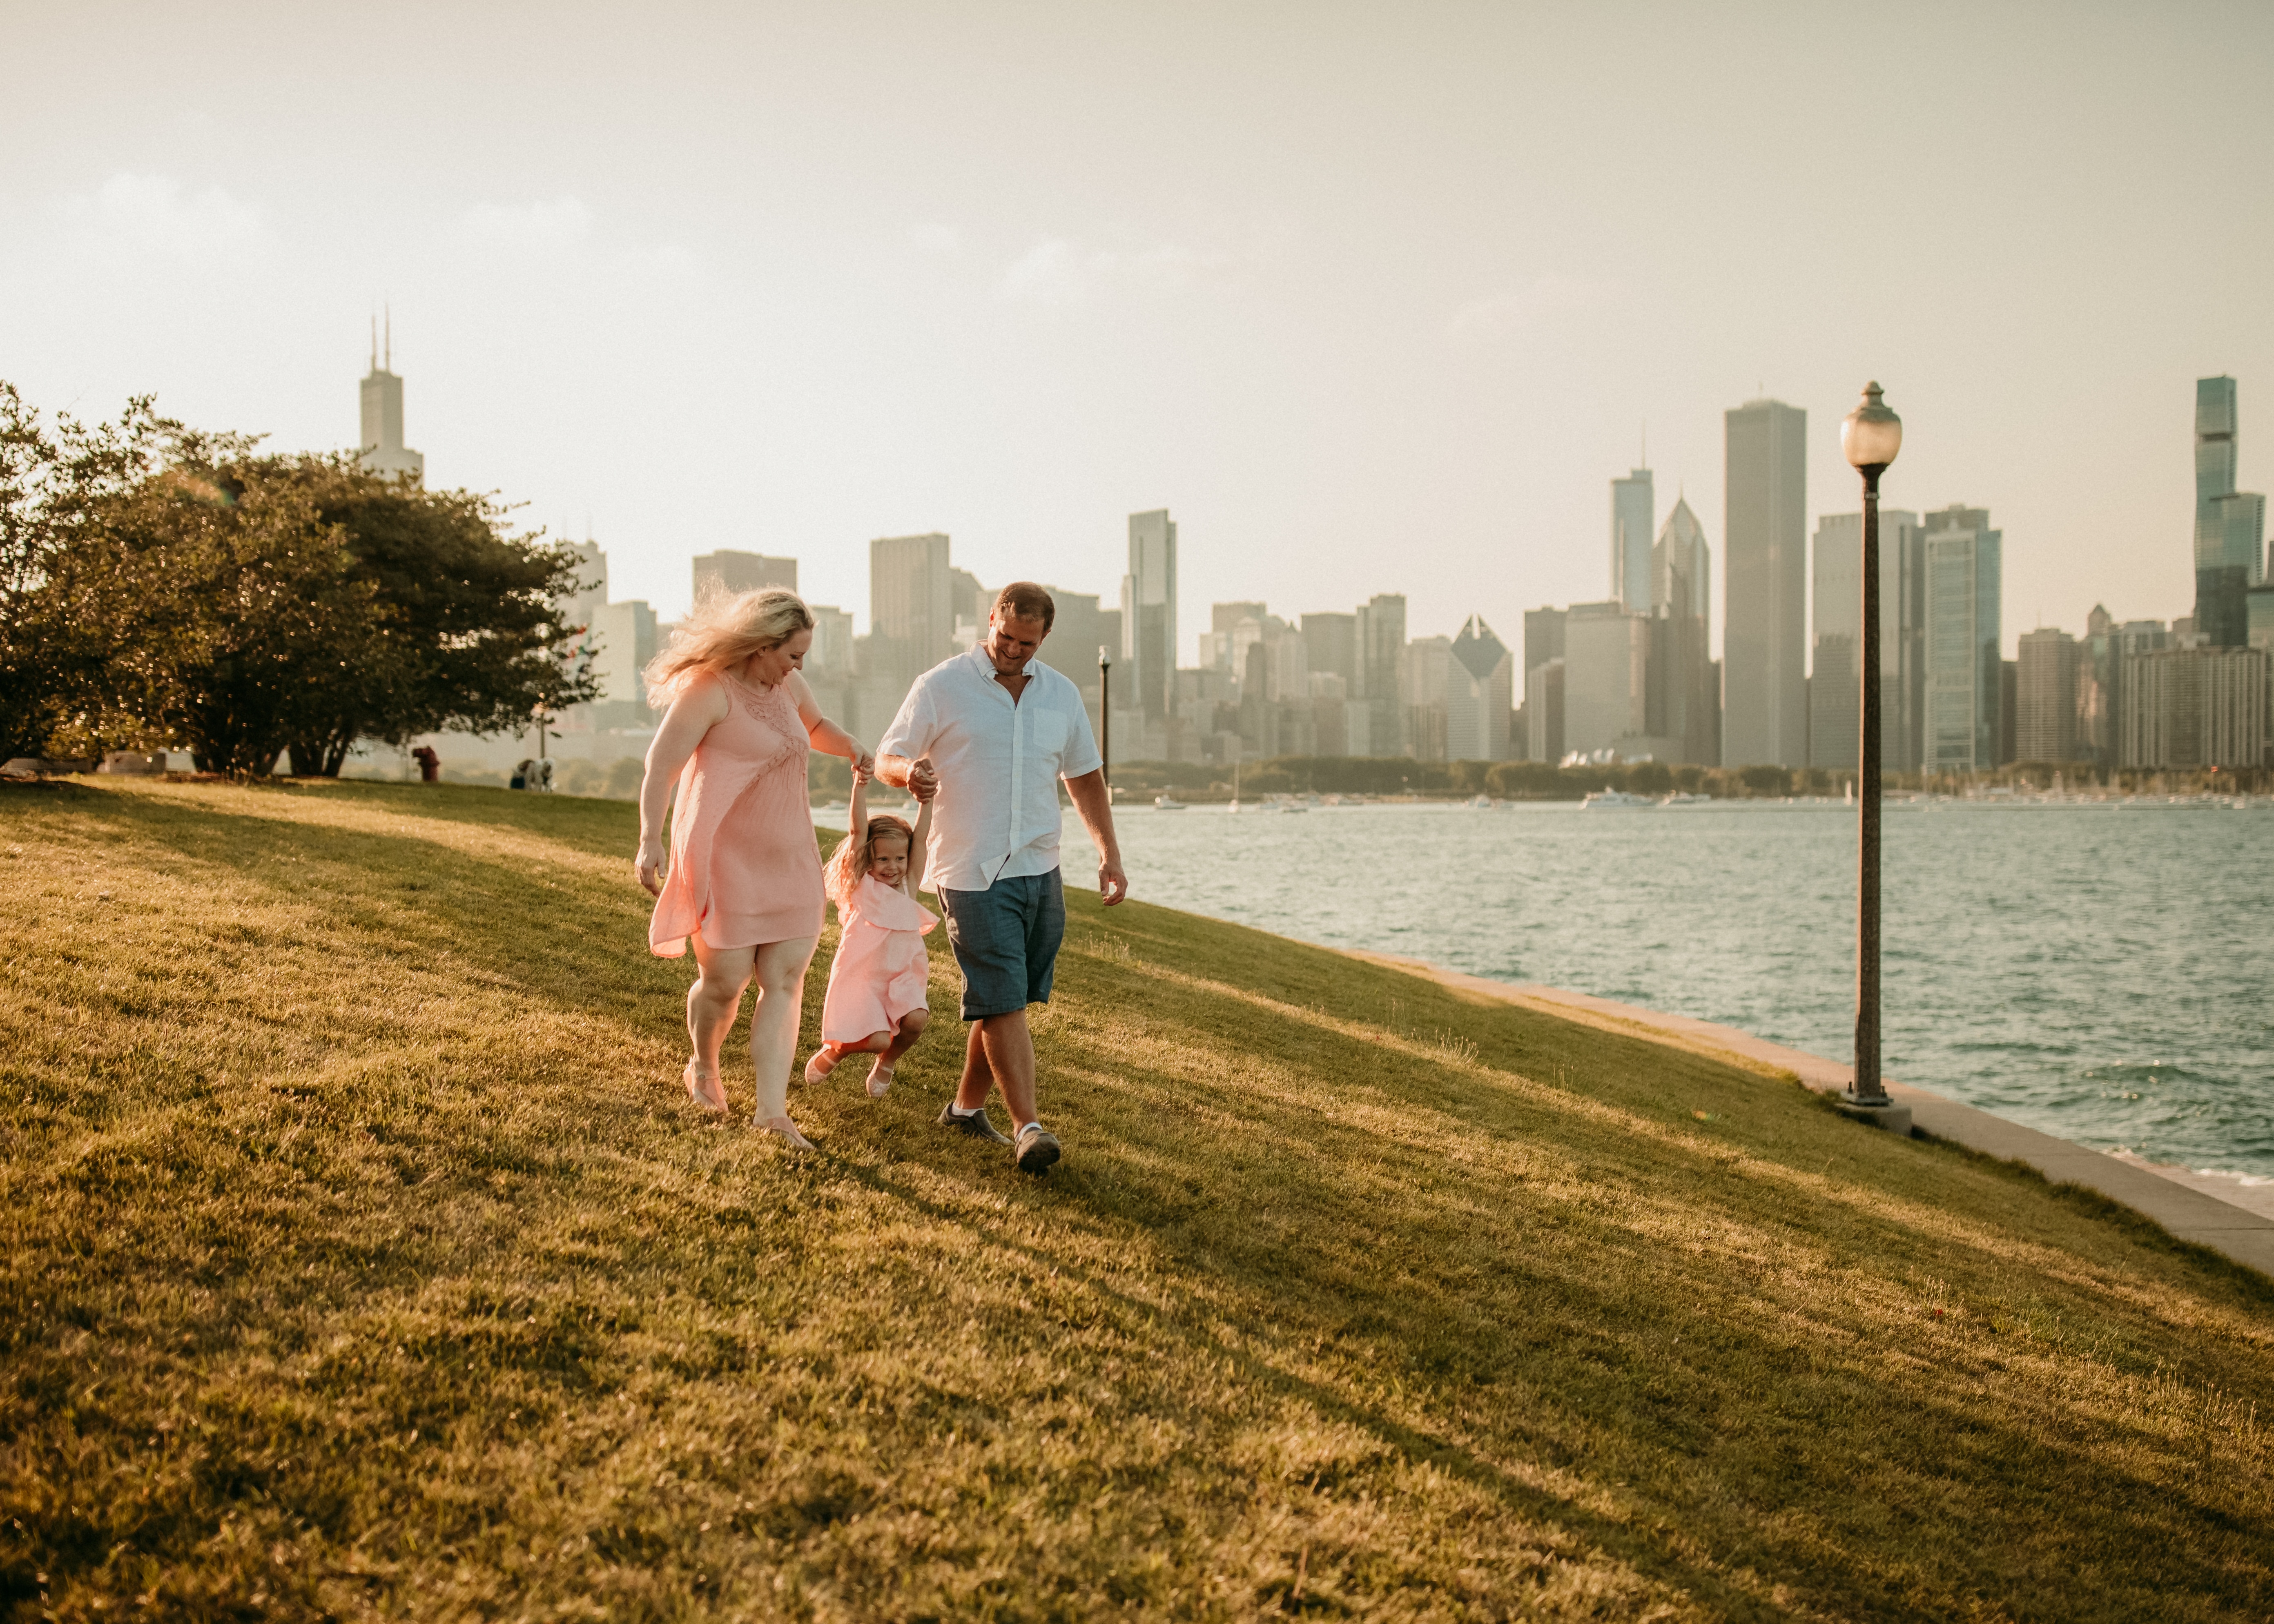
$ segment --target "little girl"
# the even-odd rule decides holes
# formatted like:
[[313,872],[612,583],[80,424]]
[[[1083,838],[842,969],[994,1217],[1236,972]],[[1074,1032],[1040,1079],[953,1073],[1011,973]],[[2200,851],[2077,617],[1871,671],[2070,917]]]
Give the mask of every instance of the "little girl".
[[866,776],[855,770],[847,836],[835,850],[825,871],[825,890],[839,909],[842,933],[828,981],[822,1020],[823,1044],[804,1070],[808,1083],[819,1083],[848,1052],[876,1053],[867,1082],[869,1094],[881,1099],[891,1086],[897,1061],[915,1044],[927,1024],[928,956],[922,938],[939,921],[916,902],[931,816],[930,793],[920,795],[921,809],[914,828],[895,815],[868,816],[865,805]]

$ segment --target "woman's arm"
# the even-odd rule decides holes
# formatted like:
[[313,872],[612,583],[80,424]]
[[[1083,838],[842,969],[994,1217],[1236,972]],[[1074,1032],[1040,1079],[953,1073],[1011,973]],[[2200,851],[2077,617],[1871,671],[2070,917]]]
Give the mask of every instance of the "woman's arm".
[[823,715],[810,688],[800,673],[791,672],[784,680],[791,685],[790,691],[813,748],[820,752],[841,756],[854,763],[857,771],[874,773],[874,760],[855,737]]
[[634,868],[640,883],[652,896],[660,894],[664,856],[662,831],[666,809],[673,789],[687,763],[707,732],[728,713],[727,701],[718,681],[707,676],[698,676],[674,699],[647,753],[639,800],[641,834]]
[[928,838],[932,818],[932,796],[927,795],[921,799],[919,814],[915,823],[907,880],[907,893],[913,897],[922,891],[926,862]]

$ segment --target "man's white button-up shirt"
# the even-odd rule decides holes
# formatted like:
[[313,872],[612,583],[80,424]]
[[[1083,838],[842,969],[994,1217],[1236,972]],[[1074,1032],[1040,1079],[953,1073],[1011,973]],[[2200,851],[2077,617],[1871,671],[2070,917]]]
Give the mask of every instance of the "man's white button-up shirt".
[[1103,763],[1079,689],[1066,676],[1034,658],[1024,668],[1028,680],[1017,701],[999,680],[984,648],[975,647],[932,668],[916,680],[877,749],[879,755],[930,759],[939,778],[928,851],[927,880],[933,888],[984,891],[998,878],[1044,874],[1058,867],[1061,818],[1057,784],[1096,771]]

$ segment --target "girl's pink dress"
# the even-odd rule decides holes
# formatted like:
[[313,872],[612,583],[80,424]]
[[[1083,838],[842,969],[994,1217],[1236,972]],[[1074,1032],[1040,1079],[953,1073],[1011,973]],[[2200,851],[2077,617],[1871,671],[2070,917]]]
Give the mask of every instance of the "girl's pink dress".
[[825,1041],[857,1042],[879,1031],[895,1031],[906,1014],[927,1008],[928,956],[922,937],[937,923],[937,917],[900,890],[863,875],[849,897],[850,910],[843,910],[843,932],[831,970],[823,1014],[822,1036]]
[[673,821],[668,874],[651,921],[651,950],[659,956],[679,957],[689,935],[697,932],[713,949],[742,948],[819,936],[823,921],[824,887],[809,808],[807,775],[808,734],[785,683],[766,690],[721,673],[730,712],[704,735],[680,778]]

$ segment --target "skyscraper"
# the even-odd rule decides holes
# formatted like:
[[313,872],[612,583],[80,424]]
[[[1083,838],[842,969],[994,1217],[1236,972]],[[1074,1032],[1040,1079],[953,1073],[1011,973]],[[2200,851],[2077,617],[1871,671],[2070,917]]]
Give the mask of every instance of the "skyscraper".
[[1552,606],[1525,612],[1523,626],[1524,707],[1526,722],[1526,758],[1555,763],[1562,755],[1563,660],[1567,612]]
[[385,350],[381,350],[379,331],[374,327],[371,372],[361,381],[359,462],[366,469],[383,475],[409,477],[413,483],[423,483],[424,455],[404,446],[403,380],[391,371],[391,312],[388,320]]
[[1716,742],[1719,703],[1710,653],[1711,552],[1695,514],[1679,496],[1652,550],[1653,644],[1648,731],[1668,741],[1668,753],[1680,761],[1713,765],[1718,759]]
[[1562,749],[1589,754],[1610,748],[1637,749],[1648,735],[1648,675],[1652,620],[1646,615],[1629,613],[1620,600],[1570,605],[1564,622]]
[[[1854,769],[1860,761],[1860,684],[1862,515],[1820,515],[1814,538],[1812,570],[1813,674],[1810,690],[1810,766]],[[1916,514],[1883,508],[1880,514],[1879,557],[1881,622],[1879,638],[1883,768],[1890,771],[1916,771],[1915,684],[1921,636],[1916,605],[1923,600],[1921,534]]]
[[2230,376],[2199,379],[2196,386],[2194,552],[2196,587],[2195,621],[2197,635],[2206,647],[2244,647],[2248,640],[2247,591],[2263,579],[2264,500],[2261,494],[2238,492],[2238,407],[2236,381]]
[[1130,680],[1131,708],[1141,709],[1148,723],[1167,718],[1174,710],[1177,640],[1177,530],[1167,509],[1132,514],[1128,520],[1128,572],[1123,584],[1123,657]]
[[1311,673],[1331,673],[1341,678],[1346,697],[1360,692],[1356,615],[1349,613],[1305,613],[1301,617],[1301,635],[1304,642],[1307,668]]
[[1725,413],[1725,592],[1723,763],[1802,766],[1807,760],[1805,411],[1773,400],[1758,400]]
[[1924,526],[1926,626],[1925,771],[1975,773],[1992,770],[2004,756],[2000,726],[2004,664],[2000,656],[2002,533],[1990,528],[1986,511],[1955,506],[1926,515]]
[[694,557],[692,563],[694,597],[698,601],[712,590],[734,595],[762,588],[779,587],[794,592],[797,589],[797,560],[794,558],[777,558],[744,552],[723,550]]
[[1629,477],[1611,480],[1611,545],[1609,590],[1630,613],[1647,613],[1652,607],[1651,555],[1655,519],[1653,474],[1647,468],[1633,470]]
[[1367,734],[1372,753],[1377,756],[1400,756],[1410,753],[1404,693],[1406,651],[1406,600],[1402,594],[1377,594],[1359,608],[1355,615],[1360,681],[1359,696],[1368,710]]
[[2038,628],[2020,636],[2016,702],[2016,738],[2012,757],[2024,763],[2066,763],[2079,756],[2078,683],[2081,648],[2075,639],[2059,628]]
[[1507,648],[1480,617],[1472,614],[1451,643],[1446,681],[1446,755],[1449,760],[1495,761],[1508,759],[1513,661]]
[[860,726],[873,733],[887,723],[916,676],[954,652],[953,584],[949,536],[938,533],[871,540],[870,635],[862,640],[859,658]]

